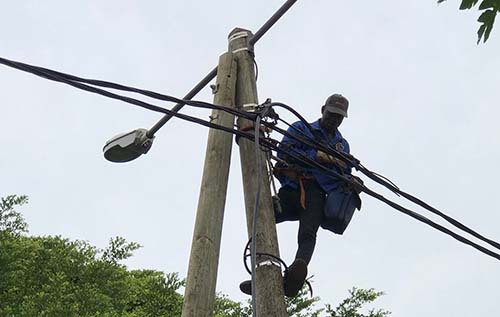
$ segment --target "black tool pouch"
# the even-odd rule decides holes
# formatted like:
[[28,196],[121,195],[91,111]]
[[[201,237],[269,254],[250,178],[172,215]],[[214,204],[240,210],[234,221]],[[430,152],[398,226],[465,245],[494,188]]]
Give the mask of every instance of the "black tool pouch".
[[358,194],[353,189],[346,185],[343,185],[328,194],[325,205],[325,209],[324,212],[325,218],[321,225],[322,228],[341,235],[345,230],[350,222],[356,209],[361,209],[361,200]]

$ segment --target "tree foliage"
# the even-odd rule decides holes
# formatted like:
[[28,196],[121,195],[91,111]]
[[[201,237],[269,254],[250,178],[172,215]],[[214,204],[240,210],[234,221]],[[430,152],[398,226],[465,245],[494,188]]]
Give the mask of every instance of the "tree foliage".
[[[478,36],[478,45],[483,38],[483,43],[487,41],[493,28],[493,27],[497,13],[500,12],[500,0],[461,0],[461,3],[459,9],[462,10],[472,9],[474,7],[480,2],[478,9],[481,13],[477,21],[481,24],[477,32]],[[443,2],[447,0],[438,0],[438,4],[439,3]]]
[[137,243],[130,243],[120,237],[112,238],[107,248],[100,250],[84,241],[72,241],[59,236],[31,237],[26,235],[27,225],[21,215],[14,210],[15,206],[26,203],[27,198],[23,196],[9,196],[1,200],[0,213],[0,316],[110,316],[179,316],[182,306],[182,296],[176,291],[185,284],[176,274],[149,270],[129,270],[118,262],[131,256],[133,251],[140,247]]
[[[77,240],[73,241],[59,236],[32,237],[27,235],[27,226],[21,214],[13,209],[27,202],[27,196],[9,196],[0,200],[0,316],[102,316],[108,317],[181,316],[183,297],[179,292],[184,286],[185,281],[179,278],[178,273],[165,273],[153,270],[129,270],[120,261],[129,258],[140,245],[120,237],[111,238],[108,247],[102,250],[95,247],[84,241]],[[285,299],[289,316],[302,317],[318,317],[322,312],[334,317],[385,317],[389,312],[371,310],[367,316],[358,312],[362,305],[371,302],[383,293],[372,290],[352,289],[349,298],[345,300],[334,310],[329,304],[324,308],[316,308],[319,297],[310,298],[305,287],[297,297]],[[245,303],[233,301],[226,295],[218,293],[214,305],[214,317],[245,317],[253,315],[250,300]]]
[[384,310],[380,309],[376,310],[374,309],[370,309],[367,314],[359,313],[365,304],[372,302],[385,293],[381,292],[378,292],[373,289],[369,289],[367,290],[354,287],[349,292],[350,296],[339,304],[334,310],[331,305],[327,304],[326,306],[326,310],[330,317],[383,317],[388,316],[391,312]]
[[22,196],[10,195],[0,199],[0,232],[9,232],[12,234],[18,235],[22,233],[25,233],[29,230],[27,224],[21,214],[14,209],[15,206],[20,206],[26,204],[28,200],[27,196]]

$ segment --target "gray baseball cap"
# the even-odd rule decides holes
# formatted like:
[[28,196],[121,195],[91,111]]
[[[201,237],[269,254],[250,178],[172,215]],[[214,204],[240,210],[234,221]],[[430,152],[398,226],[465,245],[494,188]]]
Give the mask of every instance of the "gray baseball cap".
[[325,111],[327,111],[340,114],[345,117],[348,117],[347,110],[348,110],[349,102],[345,97],[340,94],[334,94],[327,98],[327,99],[324,105],[325,109]]

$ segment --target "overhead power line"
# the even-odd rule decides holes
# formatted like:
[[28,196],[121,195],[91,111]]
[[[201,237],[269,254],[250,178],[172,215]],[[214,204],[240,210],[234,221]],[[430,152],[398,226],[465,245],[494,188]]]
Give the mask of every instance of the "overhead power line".
[[[162,113],[211,128],[222,130],[250,140],[255,141],[255,135],[250,133],[231,128],[227,128],[198,118],[183,114],[174,111],[132,98],[116,94],[106,90],[91,85],[137,93],[163,101],[176,102],[181,102],[190,106],[221,110],[254,121],[259,117],[259,113],[252,113],[237,109],[219,106],[204,102],[180,99],[170,96],[146,90],[100,80],[87,79],[40,67],[13,61],[0,57],[0,63],[47,79],[67,84],[80,89]],[[401,190],[386,178],[367,169],[354,156],[340,152],[315,140],[299,136],[298,133],[291,133],[271,123],[263,121],[262,124],[281,134],[337,157],[352,165],[373,180],[392,191],[440,216],[451,224],[500,250],[500,243],[487,238],[419,199]],[[310,167],[318,169],[331,176],[342,180],[359,189],[365,193],[383,202],[397,210],[446,234],[465,244],[473,247],[483,253],[500,260],[500,255],[442,226],[419,214],[392,201],[363,185],[359,185],[346,177],[305,156],[278,147],[279,141],[268,138],[260,138],[260,145],[268,149],[283,153],[300,162]],[[282,103],[269,103],[262,105],[262,109],[273,106],[282,107],[292,112],[301,120],[308,124],[302,116],[292,108]],[[276,121],[280,117],[274,116]]]

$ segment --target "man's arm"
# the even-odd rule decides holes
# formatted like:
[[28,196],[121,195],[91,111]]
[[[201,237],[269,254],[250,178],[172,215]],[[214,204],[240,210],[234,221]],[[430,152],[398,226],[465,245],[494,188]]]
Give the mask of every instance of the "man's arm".
[[[292,159],[286,152],[291,152],[292,154],[301,155],[313,160],[315,160],[316,156],[317,150],[306,145],[292,138],[287,135],[285,135],[280,143],[278,147],[281,151],[277,151],[278,157],[290,163],[304,164]],[[287,132],[299,138],[312,138],[311,133],[307,129],[303,123],[299,121],[294,123],[288,128]]]

